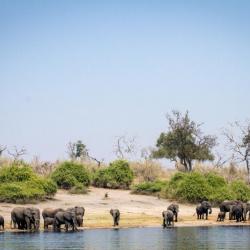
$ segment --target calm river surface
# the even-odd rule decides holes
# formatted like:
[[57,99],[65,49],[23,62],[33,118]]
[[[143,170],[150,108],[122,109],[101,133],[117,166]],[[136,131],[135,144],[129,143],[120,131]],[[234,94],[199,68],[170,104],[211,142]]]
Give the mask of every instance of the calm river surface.
[[49,249],[53,250],[64,249],[72,249],[101,250],[110,249],[114,250],[123,249],[121,250],[136,249],[140,250],[149,249],[220,249],[250,249],[250,227],[233,227],[228,226],[224,227],[183,227],[167,229],[157,228],[143,228],[121,229],[117,230],[109,229],[103,229],[87,230],[76,233],[55,233],[51,232],[41,233],[14,233],[6,232],[0,234],[0,250],[38,250]]

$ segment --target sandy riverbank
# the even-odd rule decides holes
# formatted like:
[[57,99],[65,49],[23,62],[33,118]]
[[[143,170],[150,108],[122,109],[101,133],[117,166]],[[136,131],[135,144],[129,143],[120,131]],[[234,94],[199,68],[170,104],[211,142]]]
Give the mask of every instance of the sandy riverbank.
[[[84,218],[84,228],[108,228],[112,227],[112,219],[109,213],[110,208],[118,208],[121,212],[120,226],[125,228],[130,227],[150,227],[161,226],[162,220],[161,214],[163,210],[166,210],[167,206],[173,202],[163,199],[159,199],[156,197],[130,194],[130,191],[124,190],[110,190],[99,188],[95,188],[91,187],[89,193],[85,195],[72,195],[65,191],[59,190],[55,196],[54,199],[45,201],[38,204],[32,204],[20,205],[5,203],[0,203],[0,214],[4,216],[6,223],[6,228],[10,228],[10,214],[12,209],[17,206],[33,206],[38,208],[42,211],[43,209],[48,207],[53,208],[66,208],[76,206],[84,206],[86,210]],[[223,222],[216,222],[217,214],[219,210],[218,208],[213,208],[213,213],[209,216],[209,220],[197,220],[195,214],[195,205],[185,204],[180,204],[179,222],[174,224],[177,226],[202,226],[225,225],[250,225],[250,223],[237,223],[229,221],[228,219]],[[104,198],[106,192],[108,194],[108,198]]]

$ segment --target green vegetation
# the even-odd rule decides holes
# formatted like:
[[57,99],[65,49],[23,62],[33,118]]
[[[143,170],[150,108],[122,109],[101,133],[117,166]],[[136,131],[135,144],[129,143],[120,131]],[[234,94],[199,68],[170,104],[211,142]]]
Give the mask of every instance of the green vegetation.
[[52,180],[53,180],[57,183],[58,187],[65,189],[69,189],[74,187],[77,186],[79,187],[80,185],[87,186],[90,184],[90,175],[85,166],[79,163],[67,161],[60,164],[51,175]]
[[110,188],[117,189],[119,188],[124,189],[128,189],[131,184],[133,180],[133,172],[130,167],[127,161],[122,160],[119,160],[112,162],[108,167],[97,170],[93,177],[93,185],[99,187]]
[[214,203],[214,204],[219,203],[225,200],[240,199],[238,200],[246,201],[250,199],[250,189],[248,185],[241,181],[234,181],[228,184],[225,179],[217,174],[212,172],[205,174],[198,172],[193,172],[189,173],[178,173],[173,176],[162,192],[162,195],[166,198],[174,199],[182,201],[193,202],[199,202],[203,200],[208,200]]
[[165,186],[166,188],[167,182],[165,181],[161,181],[157,180],[159,181],[149,182],[145,182],[138,184],[134,185],[132,188],[132,193],[139,194],[151,195],[158,194]]
[[21,165],[13,163],[12,165],[5,167],[0,168],[0,201],[3,202],[20,203],[24,203],[42,200],[46,198],[51,197],[56,193],[57,187],[55,183],[50,179],[45,179],[36,175],[33,171],[30,166],[26,165]]

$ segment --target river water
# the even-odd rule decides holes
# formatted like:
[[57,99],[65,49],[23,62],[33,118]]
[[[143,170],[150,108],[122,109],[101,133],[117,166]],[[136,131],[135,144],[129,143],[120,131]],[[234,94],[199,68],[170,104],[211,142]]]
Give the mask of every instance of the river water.
[[11,232],[0,233],[0,250],[41,250],[46,249],[50,250],[69,249],[76,250],[80,249],[91,250],[106,250],[104,249],[116,250],[120,249],[123,250],[134,249],[138,250],[151,249],[221,249],[250,249],[250,227],[240,227],[221,226],[219,227],[179,227],[167,229],[157,228],[144,228],[116,229],[101,229],[87,230],[75,233],[71,232],[65,233],[66,232],[56,233],[52,232],[30,233],[9,233]]

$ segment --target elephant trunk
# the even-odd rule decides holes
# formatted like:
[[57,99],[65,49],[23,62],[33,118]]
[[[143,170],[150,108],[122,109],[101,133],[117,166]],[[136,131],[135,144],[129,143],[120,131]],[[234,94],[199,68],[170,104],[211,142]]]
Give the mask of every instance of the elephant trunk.
[[212,214],[212,208],[210,206],[209,210],[209,214]]

